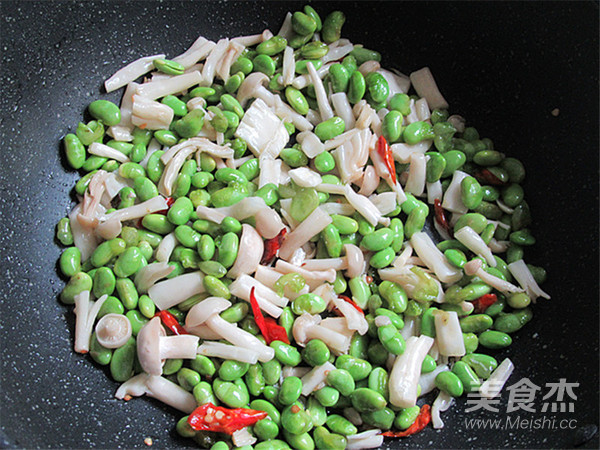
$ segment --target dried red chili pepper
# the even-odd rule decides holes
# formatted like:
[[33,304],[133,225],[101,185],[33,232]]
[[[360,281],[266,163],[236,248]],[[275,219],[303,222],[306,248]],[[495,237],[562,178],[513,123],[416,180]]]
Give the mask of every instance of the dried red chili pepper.
[[507,184],[501,180],[497,177],[490,171],[487,169],[481,169],[476,171],[474,175],[479,182],[491,185],[497,186],[501,186]]
[[396,184],[396,174],[393,156],[390,148],[384,136],[383,135],[378,138],[377,144],[377,151],[383,160],[390,174],[393,184]]
[[471,302],[474,307],[474,312],[479,313],[483,312],[490,306],[497,302],[498,298],[497,298],[496,294],[490,293],[492,294],[486,294]]
[[435,218],[438,224],[443,228],[450,234],[450,227],[440,200],[439,198],[434,199],[434,204]]
[[280,247],[287,232],[286,228],[282,228],[278,235],[271,239],[266,240],[264,244],[264,250],[263,255],[261,261],[261,265],[265,265],[270,264],[275,257]]
[[278,340],[282,341],[288,344],[290,343],[285,329],[281,326],[273,319],[269,317],[265,318],[258,304],[255,294],[255,287],[252,287],[250,293],[250,301],[256,324],[259,328],[267,344],[269,344],[273,341]]
[[189,334],[179,323],[173,314],[166,310],[156,312],[155,317],[160,317],[163,325],[170,329],[175,335]]
[[187,421],[191,428],[197,431],[201,430],[225,433],[230,435],[234,432],[248,426],[252,425],[268,416],[267,412],[244,408],[237,408],[233,409],[215,406],[211,403],[206,403],[194,410],[189,416]]
[[401,432],[395,431],[389,431],[380,434],[386,437],[404,437],[412,435],[417,433],[423,430],[429,423],[431,419],[430,405],[426,404],[421,407],[421,409],[415,421],[409,428]]

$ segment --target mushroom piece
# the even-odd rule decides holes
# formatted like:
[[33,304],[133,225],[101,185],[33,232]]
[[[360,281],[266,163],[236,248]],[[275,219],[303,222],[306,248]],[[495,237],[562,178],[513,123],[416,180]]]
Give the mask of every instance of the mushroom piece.
[[79,294],[75,295],[74,299],[75,303],[75,307],[74,312],[76,316],[74,350],[79,353],[87,353],[89,349],[90,340],[94,323],[101,307],[108,297],[107,295],[104,295],[94,302],[90,300],[90,291],[83,291]]
[[320,314],[312,315],[305,313],[295,320],[292,331],[294,338],[299,345],[304,346],[310,339],[320,339],[330,348],[338,353],[342,353],[347,350],[349,342],[346,336],[342,334],[320,325],[321,319]]
[[264,251],[264,242],[262,238],[251,225],[243,224],[242,227],[242,234],[240,240],[238,255],[233,266],[226,275],[231,279],[235,279],[242,274],[252,274],[257,270]]
[[106,348],[112,349],[121,347],[128,341],[132,334],[132,328],[129,320],[125,315],[112,313],[104,316],[99,320],[95,328],[96,337],[99,344]]
[[137,336],[137,352],[140,363],[144,371],[152,375],[161,375],[164,360],[177,358],[186,359],[194,359],[196,356],[199,338],[192,335],[182,335],[166,336],[159,317],[155,317],[142,327]]
[[243,108],[250,98],[258,98],[264,101],[267,105],[271,106],[274,102],[274,94],[272,93],[265,87],[269,82],[268,76],[260,72],[255,72],[246,77],[238,90],[237,99]]
[[194,396],[176,384],[160,376],[154,376],[146,373],[142,373],[131,378],[122,384],[115,393],[116,398],[127,401],[134,397],[145,395],[155,398],[166,404],[183,412],[188,415],[195,410],[197,406]]
[[220,317],[219,313],[231,306],[231,302],[221,297],[208,297],[190,309],[186,317],[186,327],[190,328],[205,324],[214,332],[234,345],[258,353],[258,359],[262,362],[266,362],[272,359],[274,355],[274,350],[264,344],[254,336]]
[[523,290],[509,282],[488,273],[482,267],[482,261],[479,259],[474,259],[465,264],[464,269],[465,275],[471,276],[476,275],[485,283],[501,292],[510,294],[513,293],[523,292]]

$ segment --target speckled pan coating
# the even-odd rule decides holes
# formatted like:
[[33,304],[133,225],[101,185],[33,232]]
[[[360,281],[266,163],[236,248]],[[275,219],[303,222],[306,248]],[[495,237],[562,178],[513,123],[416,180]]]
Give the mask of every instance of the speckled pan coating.
[[[117,385],[88,358],[72,353],[73,313],[56,300],[63,283],[55,270],[60,248],[52,244],[55,223],[70,209],[69,193],[78,176],[58,157],[60,139],[75,127],[87,104],[99,97],[103,80],[123,65],[141,56],[164,52],[171,57],[184,51],[200,33],[210,39],[261,32],[266,25],[276,32],[287,10],[300,7],[299,3],[149,2],[1,2],[0,22],[1,51],[0,100],[0,199],[2,230],[0,237],[0,377],[0,447],[145,448],[144,438],[151,437],[156,448],[191,448],[193,443],[177,436],[173,428],[179,415],[151,400],[133,400],[126,404],[112,397]],[[395,66],[407,73],[429,64],[453,112],[464,114],[485,135],[493,138],[498,149],[523,159],[529,172],[525,187],[534,216],[533,230],[541,242],[527,257],[548,269],[549,278],[544,287],[554,298],[549,302],[540,299],[533,322],[514,336],[515,344],[498,357],[510,356],[517,365],[509,384],[527,375],[537,386],[563,378],[580,384],[574,413],[551,415],[577,420],[578,426],[598,423],[598,9],[594,2],[468,3],[370,3],[337,5],[331,2],[314,5],[320,13],[341,7],[348,18],[342,35],[382,52],[385,67]],[[393,447],[571,447],[585,434],[577,430],[466,431],[465,418],[498,418],[494,413],[464,413],[464,398],[444,416],[445,430],[430,430],[409,440],[389,441]],[[583,446],[598,448],[597,436]],[[101,97],[117,102],[120,92]],[[536,418],[542,415],[520,412],[522,418]],[[507,393],[503,394],[502,412],[506,407]],[[558,118],[550,112],[559,107]]]

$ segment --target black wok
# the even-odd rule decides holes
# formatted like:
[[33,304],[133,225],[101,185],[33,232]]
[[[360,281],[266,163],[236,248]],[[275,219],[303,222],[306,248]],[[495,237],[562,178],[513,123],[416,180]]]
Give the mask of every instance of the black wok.
[[[342,8],[348,17],[343,36],[381,51],[384,63],[407,73],[428,64],[455,113],[463,114],[483,135],[494,139],[497,148],[524,161],[529,171],[525,187],[534,216],[533,230],[539,243],[526,254],[529,262],[547,267],[549,278],[543,288],[553,296],[536,304],[534,320],[514,336],[514,344],[498,357],[510,356],[517,366],[509,385],[525,377],[548,392],[544,385],[564,378],[576,386],[573,412],[541,413],[541,393],[536,398],[537,412],[511,412],[510,418],[571,420],[565,429],[467,429],[465,419],[504,418],[508,394],[503,394],[499,412],[465,412],[464,397],[444,415],[446,429],[429,430],[409,439],[388,442],[390,447],[598,447],[598,310],[598,7],[596,2],[538,2],[434,3],[374,2],[334,4],[329,2],[315,5],[320,13]],[[286,11],[298,9],[301,3],[259,2],[1,2],[2,55],[0,100],[2,135],[0,174],[2,296],[0,317],[1,417],[0,447],[141,448],[145,437],[152,437],[155,447],[184,448],[194,444],[175,435],[174,424],[179,414],[153,401],[138,399],[125,403],[112,398],[117,385],[87,358],[72,352],[74,322],[72,311],[56,301],[63,284],[54,266],[61,250],[53,241],[55,223],[71,208],[70,192],[77,176],[58,155],[61,137],[74,129],[88,103],[99,96],[117,101],[120,94],[100,94],[104,79],[126,63],[141,56],[164,52],[172,57],[184,51],[200,33],[210,39],[261,32],[266,26],[277,32]]]

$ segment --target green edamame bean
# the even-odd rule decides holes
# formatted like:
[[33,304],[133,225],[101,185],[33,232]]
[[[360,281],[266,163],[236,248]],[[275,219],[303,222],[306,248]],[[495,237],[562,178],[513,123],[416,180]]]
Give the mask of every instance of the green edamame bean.
[[391,246],[395,253],[401,250],[404,239],[404,226],[401,220],[397,218],[393,218],[390,222],[389,228],[391,229],[394,235]]
[[495,202],[499,197],[500,199],[500,191],[496,188],[492,186],[487,185],[483,185],[482,187],[483,193],[483,200],[489,202]]
[[98,313],[98,319],[102,318],[105,314],[124,314],[125,310],[123,305],[119,299],[113,296],[109,296],[102,305]]
[[355,333],[352,337],[348,353],[352,356],[363,359],[367,359],[368,357],[367,351],[368,347],[368,336],[362,336],[358,333]]
[[206,403],[210,403],[217,404],[211,385],[207,381],[202,381],[195,385],[192,392],[196,401],[199,406]]
[[199,188],[205,188],[208,184],[214,180],[214,176],[210,173],[206,172],[197,172],[191,176],[191,183],[194,187]]
[[271,440],[260,442],[254,446],[254,450],[287,450],[290,448],[288,443],[282,440],[276,439],[271,439]]
[[432,126],[428,122],[418,121],[410,124],[406,126],[403,131],[402,135],[406,143],[413,145],[425,140],[434,138],[434,134]]
[[384,249],[389,248],[392,243],[394,236],[393,231],[389,228],[384,227],[379,229],[372,233],[366,236],[364,236],[361,242],[361,246],[367,250],[376,252]]
[[321,235],[329,256],[335,258],[340,257],[343,246],[339,232],[335,226],[329,223],[321,233]]
[[[187,421],[190,416],[185,416],[178,420],[176,426],[176,430],[179,435],[183,437],[192,438],[196,436],[196,430],[192,429]],[[222,446],[213,445],[210,450],[223,450]],[[228,446],[225,443],[225,450],[229,450]],[[220,442],[223,443],[225,442]]]
[[[268,418],[258,421],[253,427],[253,432],[260,440],[264,441],[268,441],[276,438],[279,433],[279,426],[272,420]],[[229,450],[229,447],[226,448]]]
[[330,371],[327,375],[326,380],[327,384],[335,388],[341,394],[345,396],[349,396],[355,389],[355,383],[354,379],[351,374],[347,370],[343,369],[335,369]]
[[301,222],[309,216],[311,212],[319,206],[319,199],[318,194],[315,189],[309,188],[298,189],[296,194],[292,199],[290,209],[290,213],[294,220]]
[[373,254],[369,262],[370,266],[376,269],[380,269],[386,267],[390,265],[394,259],[396,255],[394,251],[390,246]]
[[503,332],[499,331],[492,330],[488,330],[483,332],[479,336],[479,343],[483,346],[487,348],[494,349],[499,349],[507,347],[511,345],[512,341],[511,337],[507,334]]
[[[239,170],[248,180],[252,180],[256,178],[259,174],[259,164],[258,159],[254,158],[247,161],[240,166]],[[254,195],[258,192],[257,190]]]
[[395,355],[399,355],[403,353],[405,349],[405,342],[401,335],[393,324],[391,324],[378,327],[377,331],[379,340],[386,350],[390,353]]
[[367,87],[370,99],[377,103],[384,102],[387,98],[389,94],[389,85],[386,79],[380,73],[376,72],[370,72],[365,76],[365,80]]
[[81,254],[80,250],[76,247],[69,247],[63,251],[60,257],[59,264],[60,269],[63,275],[67,277],[71,277],[80,271],[81,267]]
[[161,177],[164,170],[164,164],[160,158],[165,152],[161,150],[158,150],[152,153],[147,162],[146,170],[147,174],[147,177],[155,183],[158,183]]
[[73,237],[69,219],[66,217],[60,220],[57,225],[56,233],[56,237],[62,245],[67,246],[73,245]]
[[285,91],[285,95],[288,102],[296,112],[302,115],[306,115],[309,109],[309,105],[306,99],[302,93],[297,89],[291,86],[288,86]]
[[272,385],[278,382],[280,378],[282,370],[281,365],[277,359],[271,359],[273,360],[263,363],[261,363],[263,371],[263,375],[265,379],[265,383],[268,385]]
[[510,242],[517,245],[522,246],[529,246],[535,244],[536,240],[534,236],[530,232],[528,229],[524,229],[512,232],[509,236]]
[[154,132],[154,137],[161,145],[169,147],[174,146],[178,141],[178,137],[172,131],[168,130],[158,130]]
[[275,341],[271,342],[269,346],[274,349],[275,353],[275,357],[281,364],[291,366],[297,366],[301,361],[301,356],[297,349],[293,345],[287,344],[281,341]]
[[366,82],[364,77],[359,71],[354,71],[351,76],[348,87],[348,92],[347,96],[350,103],[355,104],[359,102],[364,96],[366,91]]
[[94,142],[101,142],[102,138],[104,135],[104,127],[101,122],[97,121],[91,121],[86,124],[80,122],[76,129],[76,135],[79,139],[82,144],[86,146],[90,145]]
[[190,199],[185,197],[179,197],[173,204],[169,209],[167,213],[167,217],[170,222],[175,225],[183,225],[187,223],[191,216],[194,211],[193,205]]
[[110,295],[114,292],[116,285],[116,278],[113,272],[110,268],[106,267],[100,267],[95,271],[93,279],[93,294],[98,298],[105,294]]
[[200,383],[201,379],[199,373],[191,369],[185,368],[181,368],[177,373],[177,381],[180,386],[186,390],[191,392],[196,385]]
[[490,328],[493,323],[493,319],[489,316],[485,314],[474,314],[460,319],[460,323],[461,329],[464,333],[480,333]]
[[159,235],[155,233],[141,229],[137,230],[138,237],[138,241],[145,241],[153,247],[151,248],[156,248],[160,243],[162,241],[162,237]]
[[299,399],[302,392],[302,382],[299,377],[291,376],[284,379],[281,385],[279,392],[278,399],[280,404],[285,405],[291,405]]
[[477,213],[468,213],[461,216],[457,221],[454,227],[454,232],[455,232],[466,226],[468,226],[474,230],[478,234],[482,233],[488,224],[486,217],[484,215]]
[[446,161],[446,166],[442,174],[442,178],[450,177],[454,172],[458,170],[465,164],[467,159],[465,153],[461,151],[457,150],[450,150],[442,155]]
[[191,360],[190,364],[191,368],[199,373],[205,377],[213,377],[216,372],[216,368],[214,362],[208,357],[204,355],[196,355],[195,359]]
[[126,250],[126,244],[124,240],[119,238],[114,238],[114,239],[101,243],[94,251],[89,259],[94,267],[100,267],[105,265],[109,263],[113,258],[118,256]]
[[218,278],[214,276],[210,275],[206,275],[203,280],[204,287],[209,294],[213,296],[222,297],[226,299],[230,299],[231,295],[227,286]]
[[465,177],[461,183],[461,198],[463,203],[466,207],[470,209],[474,209],[478,207],[483,199],[483,192],[481,186],[477,180],[473,177]]
[[175,116],[181,117],[187,115],[188,111],[186,103],[182,101],[177,97],[173,95],[166,95],[160,102],[170,107],[173,111]]
[[327,416],[327,412],[325,407],[323,406],[311,395],[308,399],[306,406],[306,411],[312,421],[314,426],[321,426],[326,423]]
[[382,131],[384,136],[389,143],[397,142],[402,134],[402,125],[403,117],[400,112],[395,110],[390,110],[385,116],[382,125]]
[[476,374],[470,366],[463,361],[458,361],[454,363],[452,368],[452,372],[459,378],[466,393],[474,392],[478,391],[481,384]]
[[357,427],[344,417],[336,414],[332,414],[327,417],[326,423],[330,430],[337,434],[346,435],[352,435],[358,432]]
[[411,112],[410,105],[410,97],[406,94],[398,93],[390,98],[388,106],[390,110],[395,110],[399,112],[404,116],[408,116]]
[[518,160],[509,156],[501,161],[500,166],[507,174],[511,183],[521,183],[525,178],[525,169],[522,163]]
[[213,391],[215,396],[224,404],[232,408],[238,408],[245,407],[249,401],[249,393],[244,383],[240,378],[232,382],[224,381],[219,378],[215,378],[213,382]]
[[151,298],[147,295],[140,295],[138,301],[138,307],[140,311],[143,316],[150,319],[154,316],[156,308],[154,303]]
[[[249,308],[248,303],[244,302],[240,302],[233,305],[224,311],[220,314],[221,318],[231,323],[235,323],[239,322],[245,318],[249,312]],[[199,267],[202,268],[202,266]]]
[[116,289],[120,299],[124,306],[126,308],[131,310],[137,307],[139,299],[139,295],[135,285],[131,279],[127,278],[120,278],[116,280]]
[[408,214],[408,218],[405,224],[404,230],[407,237],[408,238],[412,237],[413,234],[418,232],[422,230],[424,226],[428,213],[428,209],[425,205],[425,207],[418,207],[414,209]]
[[337,357],[335,365],[337,369],[344,369],[348,371],[356,382],[367,378],[370,373],[372,369],[371,364],[367,361],[363,359],[357,358],[350,355],[341,355]]
[[269,419],[273,421],[275,424],[279,425],[281,420],[281,414],[279,410],[271,403],[265,400],[261,399],[254,399],[250,404],[250,408],[255,410],[264,411],[269,415]]
[[399,330],[404,327],[404,322],[401,316],[397,314],[393,311],[385,308],[375,308],[375,315],[378,316],[382,315],[388,317],[391,321],[394,326]]
[[263,370],[261,365],[257,363],[258,364],[251,365],[248,370],[244,376],[245,383],[248,388],[250,395],[255,396],[259,396],[264,391],[265,385],[265,380],[263,374]]
[[368,388],[373,390],[377,392],[383,396],[387,400],[389,397],[388,383],[389,377],[387,371],[380,367],[376,367],[378,368],[374,368],[368,378]]
[[393,422],[395,418],[395,413],[389,408],[383,408],[383,409],[376,411],[362,413],[361,416],[366,424],[384,430],[389,430],[392,426]]
[[313,433],[313,436],[316,448],[321,449],[342,450],[346,447],[347,443],[347,439],[343,436],[339,434],[335,433],[330,433],[326,428],[322,427],[317,427]]
[[124,277],[128,277],[136,273],[141,266],[142,262],[142,255],[138,247],[129,247],[123,253],[118,256],[113,269],[116,276],[124,278]]
[[164,59],[154,59],[153,62],[154,67],[159,71],[169,75],[181,75],[185,72],[185,67],[181,64],[175,61]]
[[177,134],[183,138],[190,138],[198,135],[202,129],[204,125],[204,118],[205,114],[202,109],[194,109],[178,120],[173,123],[174,130],[178,133]]
[[368,388],[357,388],[350,396],[353,408],[362,413],[382,410],[386,406],[387,402],[383,396],[377,392]]
[[276,64],[274,60],[269,56],[265,54],[259,54],[252,60],[253,66],[253,70],[256,72],[260,72],[265,74],[269,77],[272,77],[274,75],[276,68]]
[[448,371],[444,371],[437,374],[435,380],[435,384],[437,388],[444,392],[453,397],[459,397],[463,394],[464,388],[462,383],[459,377],[455,373]]
[[381,55],[379,52],[356,45],[353,50],[350,54],[350,56],[354,57],[357,65],[358,66],[362,65],[365,61],[374,61],[381,62]]
[[325,407],[333,407],[338,402],[340,394],[338,390],[334,388],[329,386],[325,386],[314,393],[313,396]]
[[336,227],[340,234],[344,234],[345,235],[355,233],[358,231],[358,222],[350,217],[345,216],[341,215],[332,215],[332,225]]
[[86,152],[85,148],[79,138],[75,134],[69,133],[64,138],[64,145],[65,155],[70,166],[75,169],[80,169],[83,165],[86,159]]
[[335,160],[333,156],[328,152],[323,152],[316,157],[315,157],[314,161],[315,167],[319,172],[324,173],[331,171],[335,168]]
[[312,421],[299,402],[296,402],[291,405],[285,407],[281,415],[281,426],[290,433],[298,435],[308,432],[313,427]]
[[369,362],[376,366],[380,366],[384,365],[387,360],[388,352],[382,344],[378,342],[373,341],[369,346],[367,353]]
[[76,183],[75,188],[76,193],[83,196],[90,182],[92,177],[97,173],[97,170],[93,170],[85,175]]
[[523,200],[524,196],[524,191],[522,187],[518,184],[512,183],[505,187],[502,191],[502,201],[509,207],[514,208],[520,204]]
[[512,333],[517,331],[521,329],[525,324],[531,320],[532,316],[532,312],[529,308],[525,308],[509,314],[501,314],[495,319],[494,326],[495,329],[504,333]]
[[283,36],[276,35],[261,43],[256,47],[256,51],[261,55],[273,56],[283,51],[287,45],[287,41]]
[[224,187],[212,192],[211,193],[210,183],[208,187],[211,194],[211,202],[214,207],[221,207],[230,206],[240,201],[249,195],[249,191],[245,184],[234,182],[227,187]]
[[322,340],[318,339],[311,339],[306,345],[301,353],[304,361],[311,366],[318,366],[323,364],[328,361],[331,355],[330,351],[326,344]]
[[281,159],[288,165],[293,168],[305,166],[308,164],[308,159],[304,153],[300,150],[296,148],[284,148],[280,154]]
[[137,196],[142,202],[150,199],[159,195],[157,186],[149,178],[141,176],[134,179],[134,190]]
[[296,11],[292,16],[292,27],[295,32],[300,35],[304,36],[308,35],[312,35],[316,30],[317,24],[314,18],[300,11]]
[[435,312],[439,310],[435,307],[431,307],[426,309],[422,316],[421,323],[421,334],[435,338],[436,334],[435,323]]
[[180,244],[186,247],[191,248],[195,248],[200,241],[201,235],[198,233],[191,227],[187,225],[180,225],[175,228],[175,236]]
[[188,174],[180,173],[174,182],[172,197],[177,199],[178,198],[183,197],[187,195],[191,187],[191,178]]
[[228,232],[222,236],[220,244],[218,246],[218,255],[217,260],[226,268],[230,268],[234,263],[236,259],[238,254],[239,242],[239,238],[236,234],[232,232]]
[[[319,70],[322,66],[322,60],[314,60],[305,59],[295,62],[295,72],[299,74],[309,74],[308,64],[311,63],[315,70]],[[310,98],[315,98],[314,87],[308,88],[308,86],[306,91]]]
[[168,219],[166,215],[160,214],[148,214],[142,218],[142,226],[151,231],[159,234],[164,235],[169,233],[173,231],[175,227]]
[[294,314],[289,306],[284,308],[283,308],[282,312],[278,320],[278,324],[283,327],[286,331],[289,340],[292,341],[292,331],[294,320]]
[[201,236],[201,237],[197,247],[200,258],[204,261],[210,261],[213,257],[216,251],[216,247],[213,239],[209,234],[205,234]]
[[426,355],[422,363],[421,368],[421,372],[422,374],[429,373],[433,372],[437,366],[435,359],[433,359],[430,355]]
[[91,336],[90,343],[90,348],[89,352],[92,359],[101,365],[108,365],[112,357],[113,350],[104,347],[98,342],[95,331]]
[[473,158],[473,161],[477,164],[481,166],[495,166],[499,164],[504,158],[503,154],[497,151],[493,150],[483,150],[476,153]]
[[398,412],[394,421],[394,427],[403,430],[407,429],[414,423],[418,416],[420,412],[420,407],[417,405],[412,407],[400,409]]
[[124,345],[114,350],[110,363],[110,372],[113,379],[118,382],[123,382],[128,380],[133,374],[133,369],[136,352],[136,343],[135,338],[131,337]]
[[471,353],[464,356],[461,360],[470,366],[480,378],[487,379],[496,368],[498,364],[496,360],[492,357],[484,354]]
[[342,118],[336,116],[332,118],[318,124],[315,128],[314,132],[321,141],[325,141],[333,138],[343,133],[345,129],[345,123]]
[[524,255],[524,250],[520,245],[512,244],[512,242],[507,251],[507,253],[506,260],[508,264],[523,259]]
[[449,262],[456,267],[461,268],[467,263],[467,259],[465,254],[461,251],[456,249],[447,249],[444,253]]
[[331,83],[332,87],[334,93],[343,92],[347,92],[351,76],[351,72],[343,64],[337,63],[330,66],[329,71],[329,79]]
[[348,283],[348,285],[352,294],[352,298],[363,310],[366,306],[369,298],[371,294],[371,290],[365,281],[360,277],[356,277],[351,279]]
[[246,363],[233,360],[225,360],[221,365],[218,371],[218,375],[221,380],[228,381],[233,381],[239,379],[245,375],[249,369],[250,365]]
[[507,302],[512,308],[517,309],[522,309],[528,307],[531,302],[531,298],[525,293],[515,293],[507,297]]
[[340,11],[334,11],[328,15],[323,22],[322,26],[321,35],[322,38],[325,43],[329,44],[340,39],[342,27],[346,19],[344,13]]

